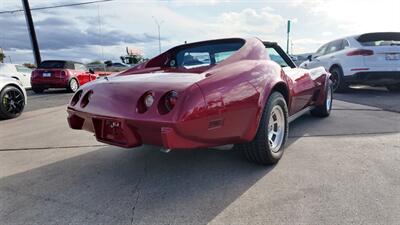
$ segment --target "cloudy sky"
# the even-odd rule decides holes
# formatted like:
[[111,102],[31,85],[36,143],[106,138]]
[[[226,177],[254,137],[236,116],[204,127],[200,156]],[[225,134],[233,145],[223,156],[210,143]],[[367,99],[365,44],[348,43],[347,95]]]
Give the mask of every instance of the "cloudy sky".
[[[162,22],[161,27],[162,51],[178,44],[214,38],[237,37],[258,37],[264,40],[275,41],[279,42],[282,46],[286,46],[286,20],[293,20],[292,35],[293,52],[297,54],[315,51],[322,43],[341,37],[365,32],[386,31],[400,31],[400,1],[388,0],[262,0],[158,0],[115,0],[115,1],[84,6],[33,11],[33,17],[42,54],[42,59],[71,59],[86,62],[97,60],[119,60],[119,56],[124,54],[127,46],[141,49],[146,57],[152,57],[158,54],[158,38],[157,27],[153,17]],[[13,62],[21,63],[26,62],[33,62],[29,38],[23,13],[0,14],[0,45]],[[88,0],[30,0],[31,8],[69,3],[84,2]],[[0,0],[0,11],[18,9],[22,8],[21,0]]]

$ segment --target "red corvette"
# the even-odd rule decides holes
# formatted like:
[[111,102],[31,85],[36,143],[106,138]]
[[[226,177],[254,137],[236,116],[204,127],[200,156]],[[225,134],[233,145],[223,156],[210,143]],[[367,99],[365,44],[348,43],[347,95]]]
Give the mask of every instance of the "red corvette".
[[243,149],[248,159],[257,163],[266,164],[276,163],[282,156],[284,145],[288,135],[288,123],[303,114],[310,111],[313,116],[324,117],[329,116],[332,105],[332,86],[329,74],[322,68],[311,70],[297,68],[291,60],[276,43],[264,42],[254,39],[225,39],[200,42],[178,46],[171,49],[145,63],[114,76],[97,80],[81,87],[73,97],[68,107],[68,121],[71,129],[83,129],[94,133],[98,141],[127,148],[148,144],[161,146],[166,149],[181,149],[207,147],[234,144]]

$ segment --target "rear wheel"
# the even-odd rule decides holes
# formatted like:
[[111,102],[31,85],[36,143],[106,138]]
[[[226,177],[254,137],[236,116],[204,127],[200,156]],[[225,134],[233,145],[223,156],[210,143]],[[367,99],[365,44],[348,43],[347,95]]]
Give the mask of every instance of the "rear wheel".
[[20,116],[20,115],[24,109],[25,105],[25,97],[22,91],[17,88],[13,86],[6,86],[0,93],[0,100],[1,98],[0,107],[0,118],[5,119],[9,119],[14,118]]
[[79,85],[78,81],[74,78],[70,80],[69,83],[68,88],[67,88],[69,92],[76,92],[78,90],[79,86]]
[[327,88],[326,88],[324,104],[319,106],[315,106],[317,107],[310,111],[312,115],[318,117],[328,117],[330,114],[332,107],[333,98],[333,94],[332,81],[330,80],[328,80]]
[[389,91],[394,92],[400,92],[400,84],[396,84],[398,85],[387,85],[386,87]]
[[337,66],[334,67],[330,69],[332,70],[330,70],[332,83],[333,92],[345,92],[348,88],[348,84],[344,81],[343,77],[343,72],[341,68]]
[[277,163],[283,155],[284,147],[288,133],[288,111],[285,99],[280,93],[274,92],[270,97],[264,109],[264,110],[257,133],[253,141],[238,145],[239,148],[243,149],[247,159],[253,162],[264,165]]

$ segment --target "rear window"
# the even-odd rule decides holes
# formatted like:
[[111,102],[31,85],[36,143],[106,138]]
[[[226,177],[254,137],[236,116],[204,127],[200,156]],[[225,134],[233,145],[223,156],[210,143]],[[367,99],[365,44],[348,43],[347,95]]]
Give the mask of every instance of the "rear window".
[[358,37],[357,40],[359,42],[364,46],[400,46],[400,33],[396,32],[393,32],[389,33],[374,33],[364,34]]
[[64,69],[66,65],[66,62],[64,61],[43,61],[39,66],[38,68],[45,69]]
[[240,40],[233,40],[235,41],[214,43],[210,42],[197,45],[188,46],[187,48],[180,49],[176,54],[176,66],[180,67],[189,68],[187,69],[199,67],[215,65],[221,62],[232,55],[244,45],[244,41]]

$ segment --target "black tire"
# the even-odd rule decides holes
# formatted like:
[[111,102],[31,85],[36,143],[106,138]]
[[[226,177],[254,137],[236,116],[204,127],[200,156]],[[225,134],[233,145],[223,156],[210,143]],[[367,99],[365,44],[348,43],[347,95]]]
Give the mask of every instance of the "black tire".
[[22,91],[16,87],[12,86],[6,86],[0,93],[0,100],[1,98],[0,107],[0,118],[3,119],[8,119],[15,118],[21,115],[24,109],[25,105],[25,97]]
[[344,92],[348,90],[348,84],[345,82],[343,76],[344,78],[343,72],[341,68],[337,66],[335,66],[331,68],[329,72],[331,73],[331,79],[333,83],[333,92]]
[[72,93],[76,92],[79,88],[80,85],[79,84],[78,80],[74,78],[72,78],[68,83],[68,85],[67,90]]
[[400,92],[400,84],[396,84],[398,85],[387,85],[386,87],[389,91],[394,92]]
[[[250,142],[237,145],[237,147],[243,150],[246,157],[249,161],[264,165],[275,164],[279,161],[283,154],[285,144],[287,139],[288,133],[288,110],[286,102],[283,96],[279,92],[274,92],[270,96],[266,105],[264,109],[257,133],[254,139]],[[274,151],[271,147],[269,141],[270,128],[276,129],[276,126],[270,126],[269,122],[272,117],[271,116],[272,111],[278,109],[282,110],[283,122],[284,127],[281,130],[281,135],[279,139],[281,139],[281,143],[274,148]],[[274,139],[278,138],[277,134]]]
[[333,96],[333,85],[331,80],[328,80],[327,86],[325,90],[325,97],[324,104],[319,106],[315,106],[317,107],[310,111],[312,115],[318,117],[328,117],[330,114],[332,108]]
[[33,92],[37,94],[43,93],[45,89],[43,88],[32,87]]

